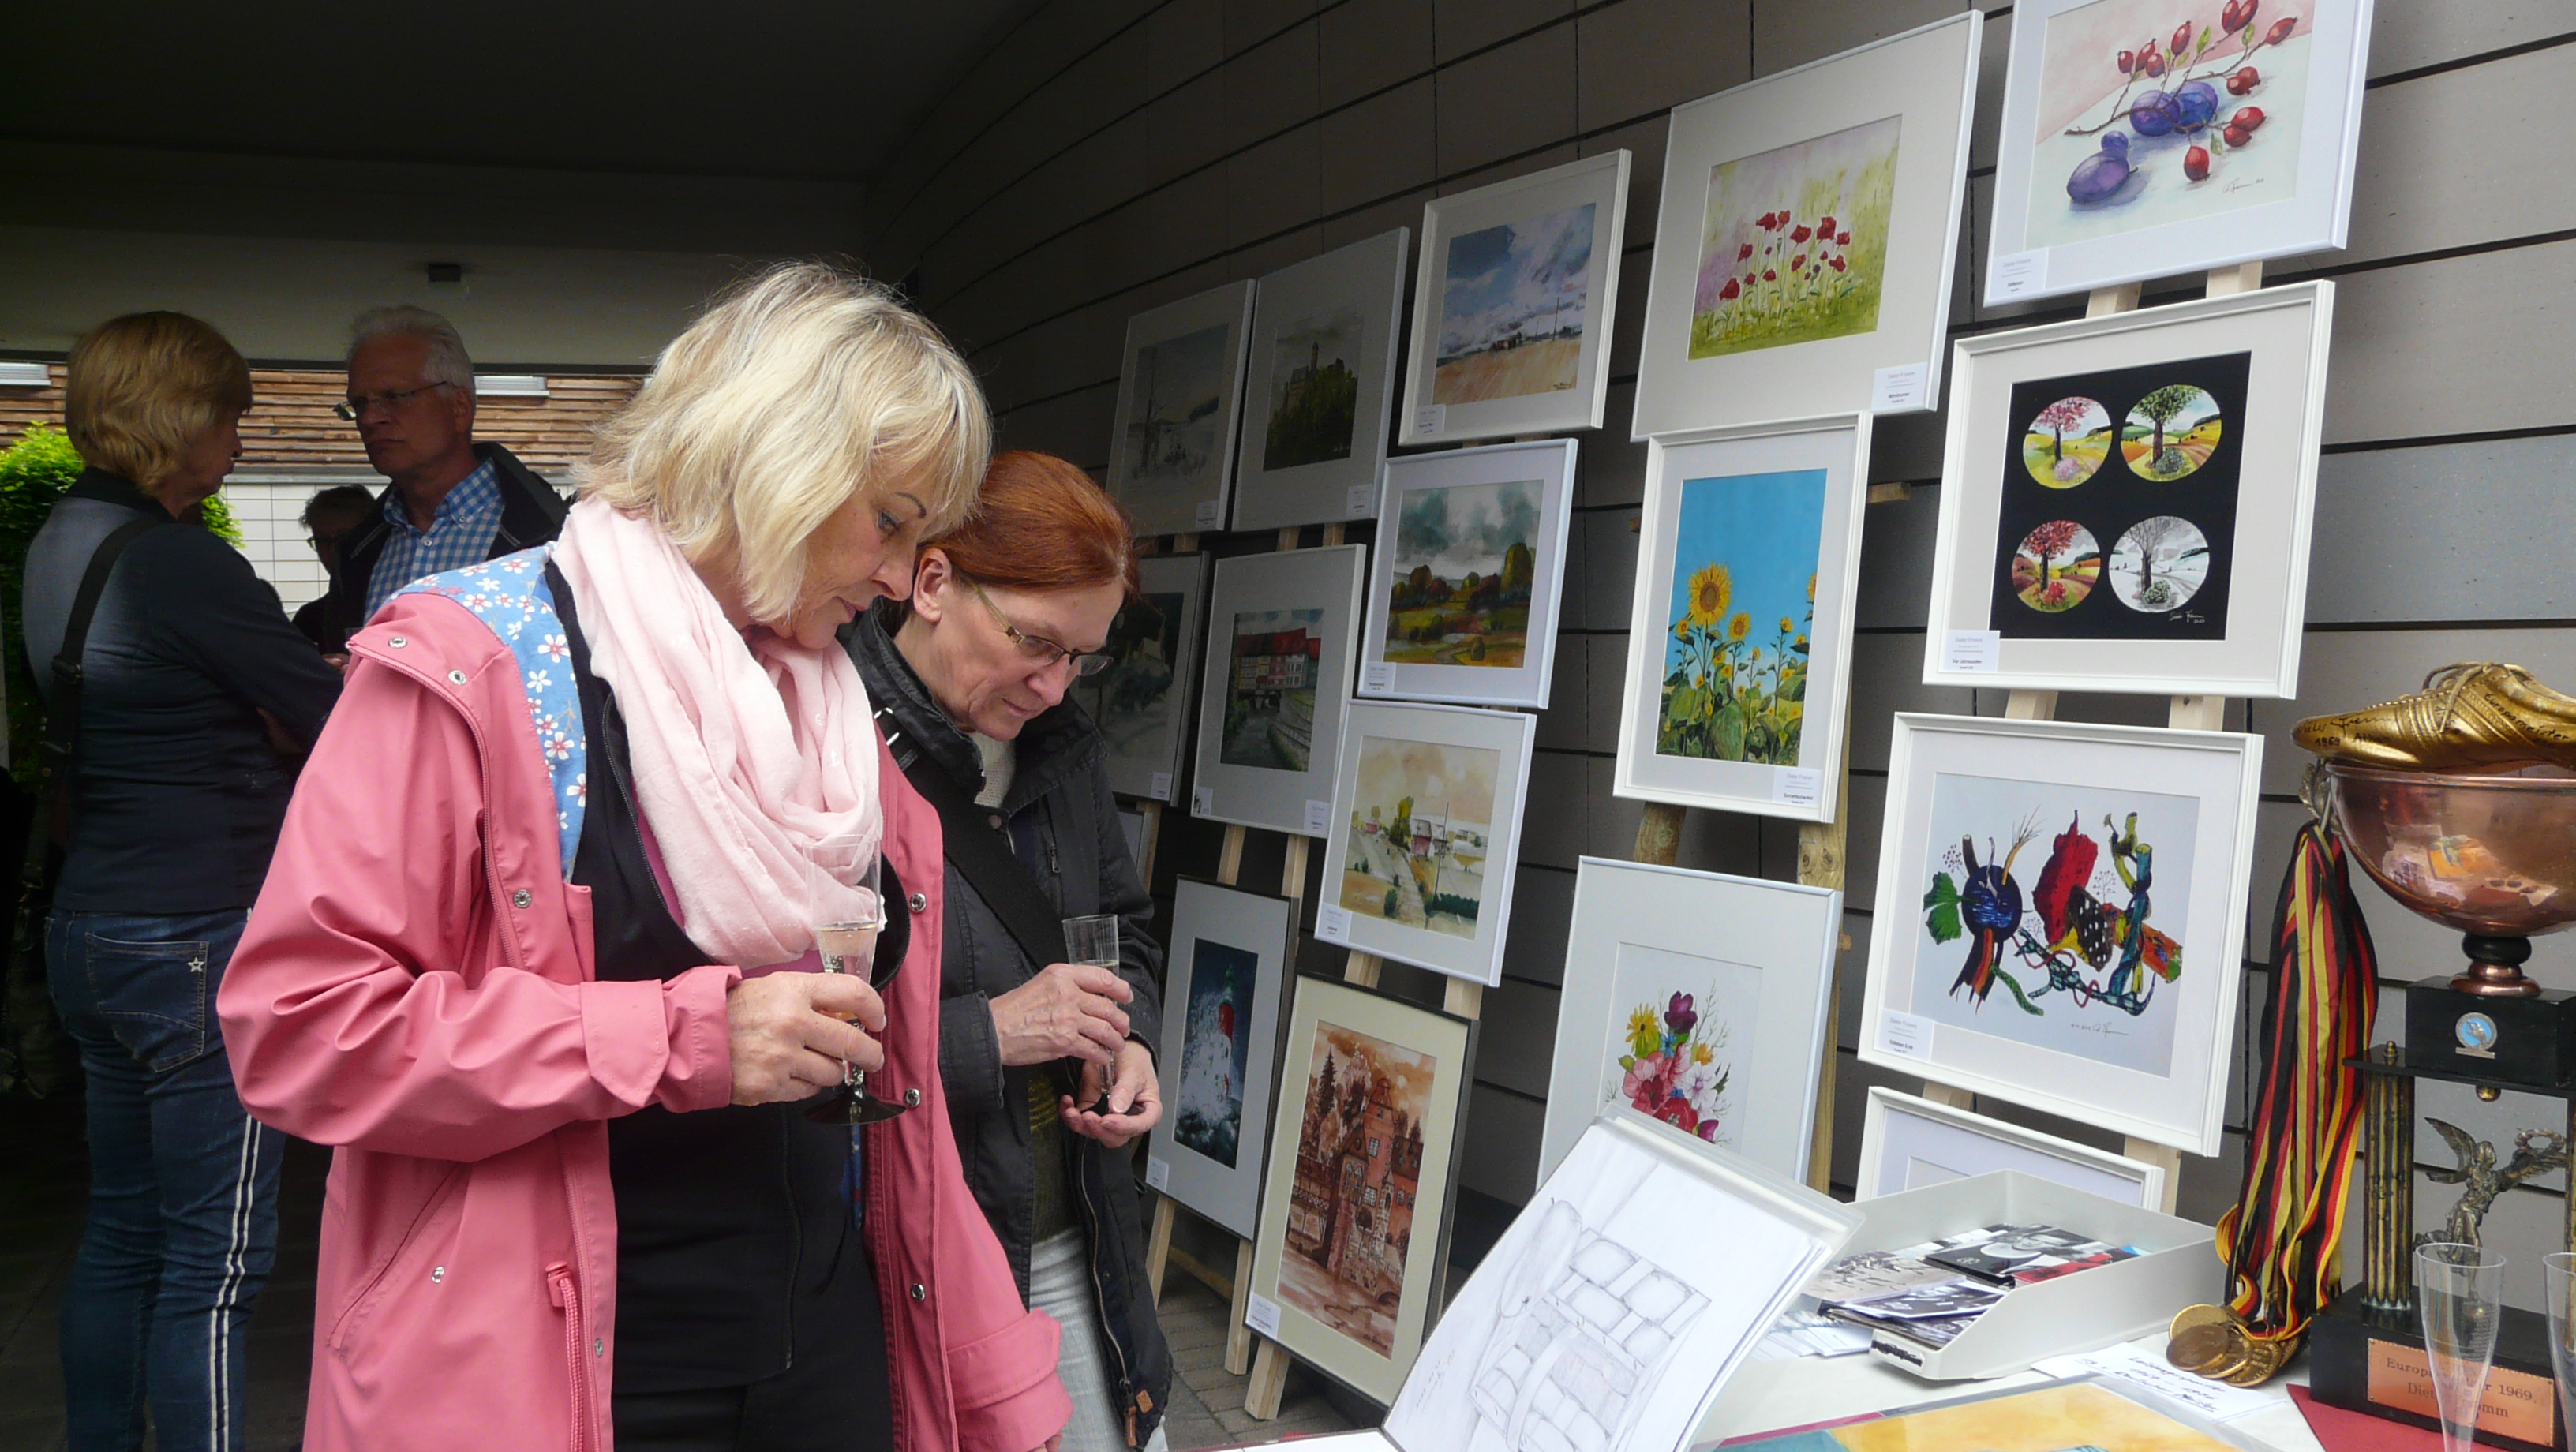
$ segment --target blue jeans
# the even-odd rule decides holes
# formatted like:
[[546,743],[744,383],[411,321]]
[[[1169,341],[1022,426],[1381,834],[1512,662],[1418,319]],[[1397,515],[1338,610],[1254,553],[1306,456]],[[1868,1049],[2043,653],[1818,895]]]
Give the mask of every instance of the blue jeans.
[[63,1300],[61,1340],[71,1452],[130,1452],[143,1446],[147,1403],[160,1452],[232,1452],[244,1441],[245,1333],[254,1298],[273,1267],[280,1138],[248,1116],[235,1091],[215,1012],[216,989],[246,922],[243,910],[171,917],[55,911],[47,921],[45,949],[50,988],[85,1070],[91,1187],[87,1225]]

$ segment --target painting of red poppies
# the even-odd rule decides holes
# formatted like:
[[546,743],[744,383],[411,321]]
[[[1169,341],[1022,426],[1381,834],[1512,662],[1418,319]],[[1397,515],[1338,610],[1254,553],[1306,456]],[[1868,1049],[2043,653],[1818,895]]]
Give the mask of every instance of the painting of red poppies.
[[1877,331],[1902,117],[1891,116],[1711,168],[1688,356],[1693,360]]

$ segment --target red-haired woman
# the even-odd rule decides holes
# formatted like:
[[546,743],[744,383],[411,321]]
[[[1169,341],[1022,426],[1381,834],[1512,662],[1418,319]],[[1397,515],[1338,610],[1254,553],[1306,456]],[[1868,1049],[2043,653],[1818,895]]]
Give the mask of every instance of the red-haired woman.
[[[1149,1045],[1157,1039],[1160,949],[1144,932],[1152,909],[1119,827],[1096,726],[1067,695],[1073,680],[1108,663],[1100,652],[1120,605],[1136,596],[1129,520],[1081,470],[1054,456],[1012,451],[992,459],[972,520],[923,548],[909,605],[889,600],[844,631],[898,765],[941,812],[947,837],[940,1071],[968,1182],[1013,1263],[1027,1301],[1064,1326],[1059,1373],[1075,1405],[1062,1452],[1156,1448],[1172,1371],[1144,1271],[1144,1229],[1125,1145],[1160,1121],[1161,1096]],[[1121,917],[1117,970],[1063,963],[1058,919],[1100,914]]]

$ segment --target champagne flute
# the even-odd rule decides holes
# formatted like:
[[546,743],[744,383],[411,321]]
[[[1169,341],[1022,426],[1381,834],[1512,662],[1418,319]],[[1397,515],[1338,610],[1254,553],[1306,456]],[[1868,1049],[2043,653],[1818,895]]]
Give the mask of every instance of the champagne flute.
[[[883,973],[875,972],[875,946],[886,923],[881,895],[869,888],[836,889],[827,908],[824,890],[810,893],[817,949],[822,972],[866,975],[873,986],[882,986],[892,975],[891,965]],[[808,1118],[818,1122],[859,1126],[889,1120],[905,1112],[909,1106],[875,1097],[866,1089],[866,1072],[846,1063],[843,1083],[838,1093],[808,1109]],[[824,888],[831,880],[815,868],[816,889]],[[856,893],[858,902],[843,907],[843,893]]]
[[2431,1373],[2445,1452],[2471,1452],[2500,1325],[2504,1255],[2472,1245],[2436,1241],[2417,1246],[2412,1257],[2419,1312]]

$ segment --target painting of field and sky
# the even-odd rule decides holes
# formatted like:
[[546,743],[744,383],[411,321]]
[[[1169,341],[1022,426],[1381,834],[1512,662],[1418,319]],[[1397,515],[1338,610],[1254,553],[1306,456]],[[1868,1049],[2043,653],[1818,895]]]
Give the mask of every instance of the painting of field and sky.
[[1362,736],[1349,849],[1338,902],[1354,913],[1467,939],[1476,937],[1501,752],[1477,747]]
[[1449,240],[1444,271],[1432,402],[1444,405],[1467,404],[1575,388],[1589,312],[1595,203],[1555,213],[1460,234]]

